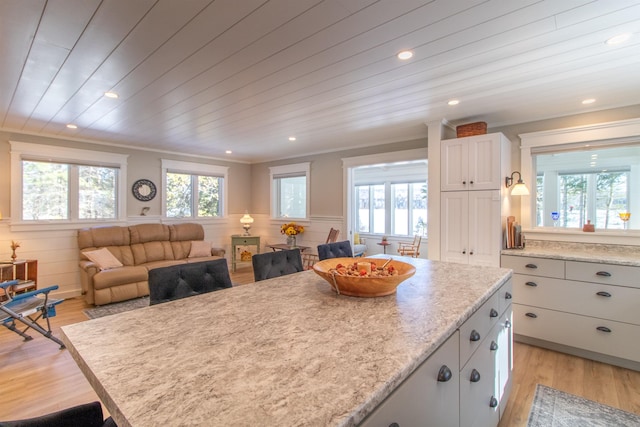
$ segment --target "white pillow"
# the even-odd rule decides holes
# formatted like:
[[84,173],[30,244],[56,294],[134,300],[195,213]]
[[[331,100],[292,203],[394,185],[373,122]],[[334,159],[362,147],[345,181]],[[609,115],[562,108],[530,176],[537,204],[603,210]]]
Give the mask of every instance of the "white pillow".
[[111,269],[124,266],[107,248],[102,248],[97,250],[91,251],[83,252],[83,254],[97,265],[100,270],[104,270]]
[[211,256],[211,243],[204,241],[191,241],[191,247],[190,252],[188,258],[200,257],[204,257]]

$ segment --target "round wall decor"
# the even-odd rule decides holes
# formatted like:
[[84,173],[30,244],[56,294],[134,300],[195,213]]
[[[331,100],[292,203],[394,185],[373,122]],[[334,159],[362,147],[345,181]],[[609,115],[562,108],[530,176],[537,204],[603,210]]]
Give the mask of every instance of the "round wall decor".
[[140,179],[135,181],[132,187],[132,192],[134,196],[137,200],[144,201],[148,201],[152,200],[155,196],[157,191],[155,184],[151,181],[146,179]]

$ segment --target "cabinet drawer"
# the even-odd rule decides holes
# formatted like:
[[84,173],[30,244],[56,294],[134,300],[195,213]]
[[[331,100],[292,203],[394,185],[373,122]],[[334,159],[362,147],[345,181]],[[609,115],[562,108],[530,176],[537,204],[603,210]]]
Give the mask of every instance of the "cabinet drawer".
[[505,311],[511,304],[513,300],[513,279],[509,279],[498,291],[498,301],[499,307],[498,312],[502,315]]
[[471,356],[485,339],[493,326],[498,322],[499,317],[499,295],[500,291],[496,291],[460,328],[460,366],[464,366]]
[[460,372],[460,427],[477,426],[497,426],[499,419],[499,384],[497,367],[498,361],[498,337],[502,326],[496,323],[483,340],[479,347]]
[[622,322],[640,325],[640,312],[637,307],[640,300],[640,289],[550,278],[525,275],[514,275],[514,303],[549,309]]
[[514,316],[514,333],[591,351],[634,361],[640,361],[640,326],[550,310],[518,304],[513,304]]
[[[446,342],[421,365],[384,401],[361,423],[361,427],[375,427],[388,426],[395,422],[401,426],[409,426],[428,425],[448,427],[459,427],[459,366],[457,362],[459,337],[457,330]],[[439,381],[438,377],[443,365],[451,371],[451,378],[447,381]]]
[[513,256],[503,255],[501,258],[501,266],[505,268],[510,268],[514,270],[514,273],[548,277],[563,278],[565,277],[565,261],[545,258],[538,258],[519,256]]
[[616,265],[596,263],[579,262],[575,261],[566,261],[566,278],[574,280],[633,287],[640,288],[640,267]]

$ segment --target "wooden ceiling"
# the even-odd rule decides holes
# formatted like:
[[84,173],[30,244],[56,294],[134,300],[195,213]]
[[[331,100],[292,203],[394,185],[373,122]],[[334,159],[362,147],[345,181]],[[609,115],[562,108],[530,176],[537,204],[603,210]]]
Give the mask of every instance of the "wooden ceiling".
[[[0,126],[3,130],[191,154],[236,161],[255,162],[426,137],[426,122],[446,119],[455,124],[483,119],[493,127],[640,103],[640,0],[547,0],[432,0],[1,0],[0,9]],[[607,45],[605,40],[620,33],[632,33],[627,43]],[[407,61],[398,60],[396,53],[410,48],[415,55]],[[106,90],[118,93],[118,100],[104,97]],[[584,98],[596,98],[595,104],[582,105]],[[448,100],[460,99],[458,106],[448,106]]]

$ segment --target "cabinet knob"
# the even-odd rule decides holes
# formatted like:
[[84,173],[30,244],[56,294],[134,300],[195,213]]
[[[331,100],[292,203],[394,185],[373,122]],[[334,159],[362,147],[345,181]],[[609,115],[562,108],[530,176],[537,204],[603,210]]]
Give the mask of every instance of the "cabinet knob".
[[510,320],[506,320],[504,326],[507,328],[511,328],[511,324]]
[[498,401],[493,395],[490,400],[489,406],[492,408],[494,408],[498,406]]
[[610,328],[604,326],[600,326],[596,328],[599,331],[608,333],[612,332]]
[[604,297],[611,297],[611,294],[610,293],[603,291],[599,291],[601,292],[597,292],[596,295]]
[[599,271],[595,274],[602,277],[611,277],[611,273],[610,273],[606,271]]
[[494,309],[492,308],[490,311],[490,318],[493,318],[498,317],[498,312]]
[[471,180],[470,183],[471,185],[474,184],[473,180]]
[[530,264],[526,264],[525,267],[531,269],[537,269],[537,265],[529,263]]
[[490,349],[491,351],[495,351],[498,350],[498,344],[494,341],[492,341],[490,345]]
[[472,251],[470,251],[470,255],[473,255],[475,253]]
[[465,185],[466,185],[466,180],[462,182],[464,186]]
[[466,249],[462,251],[462,254],[466,254]]
[[527,315],[525,316],[532,318],[537,318],[537,315],[534,313],[529,312],[525,314]]
[[506,292],[505,295],[505,299],[509,300],[512,299],[512,294],[510,292]]
[[480,335],[475,329],[471,331],[470,336],[470,341],[474,341],[472,342],[478,341],[481,339]]
[[535,287],[537,287],[537,283],[529,281],[525,283],[526,286]]
[[445,382],[449,381],[452,377],[452,373],[450,369],[445,365],[443,365],[440,369],[438,374],[437,381],[440,382]]
[[470,376],[470,382],[471,382],[475,383],[480,381],[480,375],[478,371],[474,368],[475,369],[472,369]]

